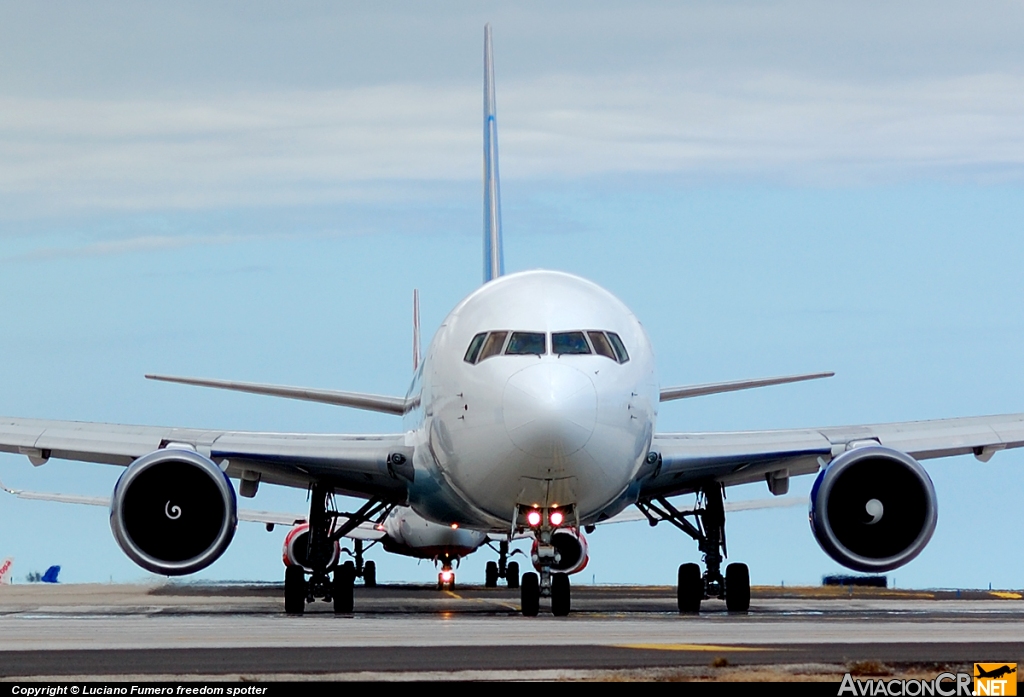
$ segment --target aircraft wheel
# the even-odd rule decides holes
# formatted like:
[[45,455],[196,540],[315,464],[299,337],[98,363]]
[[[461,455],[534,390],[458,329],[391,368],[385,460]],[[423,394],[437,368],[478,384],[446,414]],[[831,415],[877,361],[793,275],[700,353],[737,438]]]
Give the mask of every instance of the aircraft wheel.
[[725,587],[727,609],[731,612],[748,612],[750,604],[750,594],[749,571],[746,564],[738,563],[729,564],[726,570]]
[[540,590],[539,579],[536,573],[530,572],[522,575],[521,596],[522,615],[529,617],[534,617],[538,615],[539,611]]
[[365,587],[374,587],[377,585],[376,580],[376,573],[375,562],[371,561],[367,561],[364,565],[363,574],[363,582]]
[[486,565],[485,574],[485,587],[490,588],[497,587],[498,579],[498,567],[496,562],[492,561],[488,561]]
[[571,605],[571,593],[570,580],[567,574],[563,573],[557,573],[552,575],[551,598],[552,615],[560,617],[566,616],[570,613]]
[[354,607],[354,591],[355,569],[353,562],[349,561],[336,569],[334,573],[332,593],[335,614],[352,614]]
[[285,610],[287,614],[299,615],[303,614],[306,601],[306,583],[304,570],[301,566],[295,565],[286,567],[285,582]]
[[700,607],[704,594],[704,586],[699,566],[694,563],[688,563],[680,566],[678,570],[678,577],[677,596],[679,613],[696,613],[700,611]]
[[520,575],[519,564],[516,562],[509,562],[506,569],[506,580],[508,588],[520,588]]

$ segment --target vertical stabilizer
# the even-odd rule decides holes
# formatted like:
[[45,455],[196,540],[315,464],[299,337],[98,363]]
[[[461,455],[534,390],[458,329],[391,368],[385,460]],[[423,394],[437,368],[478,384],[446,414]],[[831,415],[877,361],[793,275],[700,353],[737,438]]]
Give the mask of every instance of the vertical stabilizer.
[[12,581],[11,574],[11,570],[13,563],[13,558],[9,557],[0,562],[0,584],[10,584]]
[[499,176],[498,171],[498,152],[491,25],[486,23],[484,30],[484,170],[483,174],[484,192],[484,277],[485,283],[504,274],[503,249],[501,227]]
[[418,370],[421,359],[420,352],[420,347],[421,343],[420,336],[420,317],[418,289],[414,289],[413,296],[413,370],[414,374]]

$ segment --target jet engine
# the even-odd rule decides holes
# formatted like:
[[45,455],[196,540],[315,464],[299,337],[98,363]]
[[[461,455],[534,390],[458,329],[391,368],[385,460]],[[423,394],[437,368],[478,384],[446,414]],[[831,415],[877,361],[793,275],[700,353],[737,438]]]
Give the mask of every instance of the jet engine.
[[810,495],[810,521],[813,533],[823,550],[836,561],[854,570],[865,572],[883,572],[899,567],[916,557],[930,540],[937,522],[937,501],[932,481],[922,466],[908,454],[881,446],[864,446],[847,451],[832,461],[817,477]]
[[[283,546],[283,561],[286,567],[291,566],[301,566],[308,571],[312,570],[308,561],[309,543],[309,523],[303,523],[292,528],[285,538]],[[333,541],[331,556],[327,568],[335,567],[340,556],[340,541]]]
[[189,574],[207,567],[220,557],[232,540],[237,524],[235,491],[228,478],[217,465],[207,458],[191,450],[168,448],[140,457],[126,469],[115,486],[110,505],[110,522],[115,539],[128,557],[147,570],[168,576]]
[[[552,532],[551,543],[555,548],[555,564],[550,568],[554,572],[572,574],[583,570],[589,561],[588,550],[588,544],[583,534],[571,528],[558,528]],[[530,558],[539,572],[541,568],[538,564],[538,542],[535,537]]]

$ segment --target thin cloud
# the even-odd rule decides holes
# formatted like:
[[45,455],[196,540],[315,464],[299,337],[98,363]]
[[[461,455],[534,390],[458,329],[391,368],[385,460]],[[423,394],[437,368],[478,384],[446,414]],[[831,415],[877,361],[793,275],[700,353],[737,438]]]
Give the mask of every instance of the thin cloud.
[[[1024,176],[1024,135],[1018,117],[1024,110],[1024,76],[989,74],[867,83],[818,80],[786,74],[750,74],[723,80],[720,74],[697,73],[685,75],[551,76],[499,86],[499,115],[503,176],[511,179],[578,178],[616,174],[655,173],[788,184],[865,184],[922,178],[1020,181]],[[0,98],[0,201],[9,216],[80,210],[203,209],[228,206],[320,205],[363,199],[404,183],[473,180],[480,176],[479,96],[475,90],[402,84],[343,90],[253,93],[205,99],[136,100]]]

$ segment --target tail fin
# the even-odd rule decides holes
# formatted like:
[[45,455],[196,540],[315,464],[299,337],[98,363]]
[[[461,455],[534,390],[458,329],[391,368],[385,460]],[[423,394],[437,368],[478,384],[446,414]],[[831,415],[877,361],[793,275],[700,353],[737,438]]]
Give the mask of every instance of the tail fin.
[[9,557],[0,562],[0,584],[11,584],[11,568],[13,564],[13,558]]
[[44,583],[58,583],[58,578],[61,568],[59,565],[54,565],[49,567],[39,580]]
[[484,191],[484,283],[490,281],[504,274],[503,247],[501,229],[500,198],[498,167],[498,153],[492,41],[490,24],[486,24],[484,30],[484,169],[483,177]]
[[418,289],[414,289],[413,298],[413,370],[414,374],[418,370],[420,362],[420,317]]

